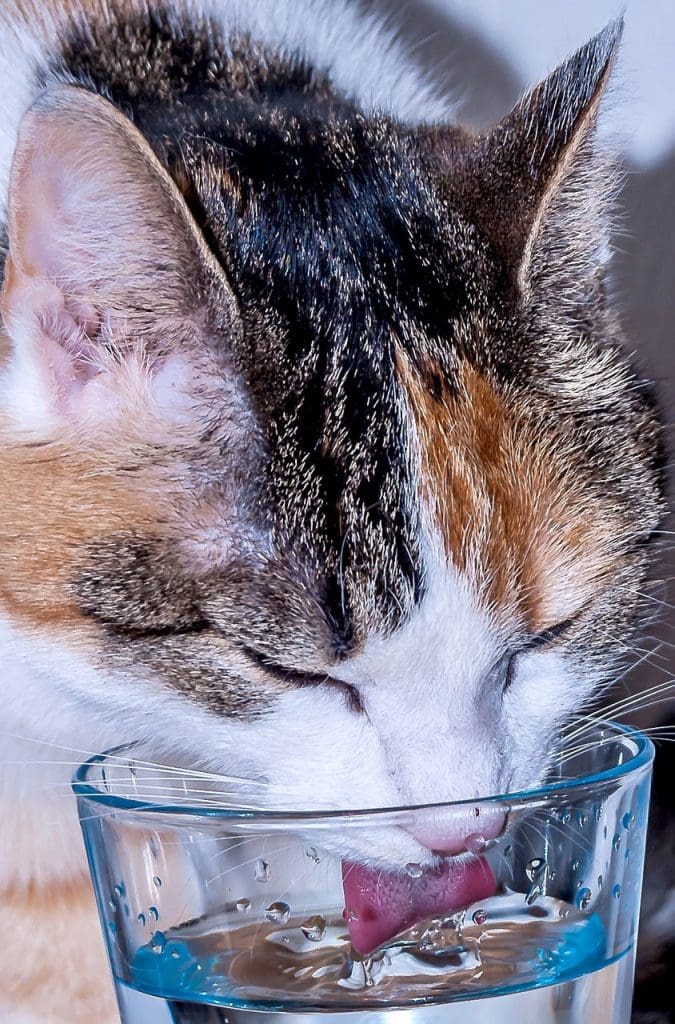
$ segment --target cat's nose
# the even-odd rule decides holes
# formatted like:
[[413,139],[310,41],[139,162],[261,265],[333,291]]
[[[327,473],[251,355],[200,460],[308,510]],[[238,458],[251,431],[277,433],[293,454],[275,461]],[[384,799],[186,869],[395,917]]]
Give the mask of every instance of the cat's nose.
[[415,812],[414,816],[406,826],[406,830],[422,845],[432,851],[452,855],[468,851],[481,854],[502,832],[506,823],[506,809],[498,804],[477,804],[455,807],[422,809]]

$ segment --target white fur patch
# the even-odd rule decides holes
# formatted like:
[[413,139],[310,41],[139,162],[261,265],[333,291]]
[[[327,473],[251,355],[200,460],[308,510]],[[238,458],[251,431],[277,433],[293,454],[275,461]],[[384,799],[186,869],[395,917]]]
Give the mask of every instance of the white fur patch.
[[[285,693],[273,708],[253,721],[217,717],[165,687],[144,679],[123,678],[95,669],[78,655],[5,625],[0,638],[5,654],[4,702],[9,711],[5,728],[16,736],[32,736],[38,743],[11,741],[12,759],[49,760],[49,744],[81,748],[81,755],[125,742],[140,741],[145,756],[160,762],[193,764],[243,780],[256,780],[257,786],[228,784],[233,803],[280,809],[351,809],[466,799],[536,784],[545,768],[557,714],[565,715],[580,698],[573,678],[560,657],[539,652],[525,660],[508,695],[502,700],[502,683],[495,668],[504,654],[501,640],[478,605],[467,582],[448,569],[437,569],[421,606],[408,623],[388,639],[373,637],[361,653],[343,663],[338,676],[358,689],[366,713],[355,712],[336,686],[303,688]],[[412,835],[398,829],[365,834],[330,834],[326,841],[334,854],[385,864],[404,864],[431,856]],[[0,858],[0,871],[42,874],[46,864],[58,871],[53,838],[47,828],[37,835],[31,828],[23,861],[15,862],[15,838]],[[6,791],[0,793],[0,809],[6,823],[28,796],[23,780],[31,774],[5,775]],[[56,764],[41,769],[46,780],[44,792],[35,792],[36,806],[60,785],[66,814],[69,767]],[[63,850],[62,870],[76,862],[74,812],[70,804],[71,836]],[[42,711],[37,721],[32,713],[37,705]],[[54,761],[64,760],[56,746]]]

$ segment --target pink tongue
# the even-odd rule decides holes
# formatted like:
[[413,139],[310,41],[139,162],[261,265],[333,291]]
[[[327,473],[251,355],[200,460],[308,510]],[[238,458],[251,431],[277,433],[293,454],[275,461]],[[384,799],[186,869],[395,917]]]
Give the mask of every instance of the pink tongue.
[[426,869],[416,878],[406,873],[401,874],[386,872],[352,862],[343,862],[343,883],[345,902],[345,915],[352,944],[363,956],[405,929],[426,918],[459,910],[477,901],[494,895],[496,887],[495,878],[487,861],[480,856],[469,860],[445,860],[438,868]]

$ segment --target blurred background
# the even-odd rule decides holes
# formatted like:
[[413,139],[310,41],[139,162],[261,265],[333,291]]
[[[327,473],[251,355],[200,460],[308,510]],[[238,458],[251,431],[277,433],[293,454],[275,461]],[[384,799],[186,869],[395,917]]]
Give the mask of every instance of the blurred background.
[[[669,446],[675,438],[675,1],[659,0],[567,0],[555,3],[525,0],[366,0],[366,7],[383,15],[393,24],[420,66],[453,102],[457,120],[480,130],[497,121],[517,101],[518,97],[612,19],[624,12],[625,30],[619,61],[601,119],[600,132],[603,143],[619,152],[627,172],[615,238],[615,289],[637,365],[657,386]],[[645,728],[675,714],[675,688],[669,685],[675,678],[675,585],[669,582],[675,574],[675,533],[660,540],[662,550],[655,583],[649,591],[655,618],[631,659],[634,666],[606,702],[657,686],[660,690],[645,698],[629,720]],[[663,523],[664,531],[675,530],[675,521]]]

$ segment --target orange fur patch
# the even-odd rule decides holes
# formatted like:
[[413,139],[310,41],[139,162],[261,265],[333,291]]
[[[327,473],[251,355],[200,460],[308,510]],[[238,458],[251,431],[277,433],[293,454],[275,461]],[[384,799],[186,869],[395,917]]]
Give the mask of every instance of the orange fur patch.
[[468,362],[460,367],[458,389],[433,395],[424,378],[439,379],[432,365],[421,376],[402,354],[399,358],[399,371],[419,439],[422,496],[431,510],[432,519],[443,540],[445,552],[459,570],[474,580],[490,607],[502,617],[517,617],[529,630],[540,631],[576,614],[595,594],[600,578],[609,574],[616,563],[610,524],[599,522],[565,439],[524,401],[500,392]]
[[0,928],[4,936],[11,937],[11,956],[4,956],[0,965],[0,1011],[7,1000],[13,1013],[23,1012],[52,1021],[68,1021],[72,1024],[109,1024],[119,1021],[89,879],[84,875],[78,882],[54,886],[47,892],[43,889],[9,889],[0,892]]
[[87,455],[59,442],[38,446],[24,445],[8,432],[0,431],[0,607],[18,624],[51,630],[67,627],[90,625],[70,598],[68,589],[74,564],[84,546],[119,531],[151,529],[156,534],[159,501],[143,495],[134,476],[116,468],[113,460],[106,460],[104,453]]

